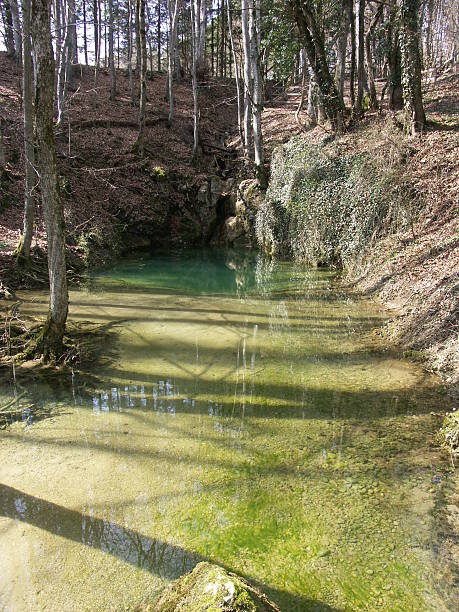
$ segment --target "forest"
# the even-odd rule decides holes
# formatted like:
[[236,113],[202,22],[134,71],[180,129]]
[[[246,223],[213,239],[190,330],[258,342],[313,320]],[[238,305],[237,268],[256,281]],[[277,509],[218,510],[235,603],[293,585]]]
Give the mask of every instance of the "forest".
[[459,597],[459,487],[455,468],[459,452],[459,17],[453,0],[0,0],[0,460],[0,608],[7,610],[303,611],[312,610],[456,610]]

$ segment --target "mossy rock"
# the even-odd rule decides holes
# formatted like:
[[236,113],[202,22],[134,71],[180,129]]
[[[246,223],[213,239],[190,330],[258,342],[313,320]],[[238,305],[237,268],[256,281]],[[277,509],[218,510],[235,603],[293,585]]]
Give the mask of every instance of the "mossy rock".
[[[184,575],[167,588],[160,598],[151,609],[157,612],[274,612],[279,612],[279,608],[264,595],[242,578],[217,565],[206,562],[201,562],[188,574]],[[148,606],[142,610],[149,610]]]
[[452,412],[446,415],[442,427],[439,432],[439,441],[441,445],[449,450],[451,454],[457,457],[459,456],[459,411],[455,412]]

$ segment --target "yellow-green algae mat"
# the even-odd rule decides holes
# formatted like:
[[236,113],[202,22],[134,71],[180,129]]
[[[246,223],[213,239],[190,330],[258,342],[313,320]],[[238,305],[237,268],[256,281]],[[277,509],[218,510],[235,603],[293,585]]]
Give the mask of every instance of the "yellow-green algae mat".
[[[103,349],[109,359],[91,372],[91,378],[71,374],[64,385],[47,380],[24,386],[29,400],[46,408],[37,422],[27,414],[0,433],[0,610],[130,610],[157,600],[165,587],[203,561],[215,563],[245,578],[282,610],[444,610],[456,608],[453,572],[437,533],[437,518],[453,484],[448,463],[431,443],[445,400],[436,390],[437,381],[417,366],[384,349],[375,333],[388,316],[374,305],[338,289],[333,274],[235,253],[198,252],[194,254],[158,257],[123,264],[89,279],[87,287],[71,292],[70,317],[75,321],[105,322],[112,328],[112,341]],[[46,293],[23,293],[22,311],[35,316],[47,309]],[[0,402],[25,390],[6,386],[0,388]]]

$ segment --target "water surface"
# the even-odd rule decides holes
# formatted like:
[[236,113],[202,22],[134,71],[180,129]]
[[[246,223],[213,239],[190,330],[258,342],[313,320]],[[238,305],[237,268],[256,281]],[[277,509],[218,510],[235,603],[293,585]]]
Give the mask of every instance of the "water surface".
[[[202,559],[213,560],[252,579],[285,610],[451,610],[454,595],[440,570],[433,509],[449,483],[443,463],[429,441],[439,421],[431,413],[439,409],[434,380],[418,367],[383,349],[377,332],[388,316],[369,301],[358,300],[338,288],[332,273],[280,262],[275,264],[248,254],[204,251],[127,262],[94,276],[85,289],[71,292],[70,318],[110,323],[113,337],[104,349],[109,358],[87,377],[75,376],[67,387],[41,382],[26,391],[50,410],[52,416],[35,422],[25,419],[0,434],[0,610],[75,610],[128,609],[153,598],[166,583],[184,573]],[[46,309],[45,293],[24,293],[24,311],[36,314]]]

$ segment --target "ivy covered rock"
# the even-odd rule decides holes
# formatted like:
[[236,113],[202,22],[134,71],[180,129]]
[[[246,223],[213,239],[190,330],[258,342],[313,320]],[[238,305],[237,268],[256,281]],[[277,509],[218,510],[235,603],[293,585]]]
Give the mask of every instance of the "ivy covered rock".
[[409,223],[409,214],[404,202],[404,194],[397,170],[401,163],[401,155],[381,164],[374,154],[347,151],[343,154],[336,145],[310,145],[301,134],[275,150],[271,162],[271,180],[264,200],[257,213],[256,234],[259,246],[272,255],[289,257],[314,265],[334,265],[345,267],[357,260],[378,236]]
[[184,575],[167,588],[153,608],[157,612],[279,612],[278,606],[269,601],[267,597],[243,579],[219,566],[206,562],[201,562],[188,574]]

